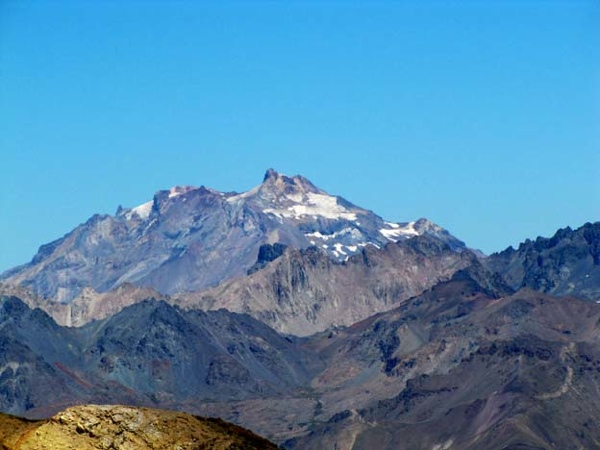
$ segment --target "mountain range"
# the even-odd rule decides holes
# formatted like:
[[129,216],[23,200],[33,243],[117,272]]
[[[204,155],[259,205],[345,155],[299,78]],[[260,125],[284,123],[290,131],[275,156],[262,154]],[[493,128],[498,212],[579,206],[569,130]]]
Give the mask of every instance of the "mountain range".
[[600,433],[593,424],[599,420],[600,348],[597,339],[600,309],[600,223],[588,223],[577,229],[563,228],[550,238],[539,238],[488,256],[472,250],[447,231],[425,219],[393,224],[339,197],[329,195],[301,176],[288,177],[269,169],[261,185],[245,193],[222,193],[206,188],[179,187],[157,193],[151,201],[135,208],[120,208],[114,216],[96,216],[53,243],[42,246],[31,262],[3,273],[0,296],[0,411],[32,418],[48,417],[69,406],[84,403],[114,403],[182,410],[198,415],[219,417],[249,428],[288,449],[561,449],[600,448]]

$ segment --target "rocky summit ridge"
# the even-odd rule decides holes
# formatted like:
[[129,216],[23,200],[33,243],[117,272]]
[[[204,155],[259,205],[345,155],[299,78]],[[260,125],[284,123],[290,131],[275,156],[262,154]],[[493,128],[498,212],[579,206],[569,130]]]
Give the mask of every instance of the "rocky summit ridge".
[[313,246],[321,248],[334,260],[343,261],[367,246],[382,247],[387,243],[425,234],[437,237],[459,251],[465,245],[445,230],[425,219],[402,223],[389,222],[370,211],[359,207],[338,196],[328,194],[300,175],[289,177],[270,169],[259,186],[243,193],[221,192],[205,187],[180,186],[157,192],[151,200],[133,208],[119,207],[115,215],[95,215],[61,238],[42,246],[30,262],[5,272],[0,278],[5,283],[26,287],[39,296],[65,303],[72,302],[86,287],[101,293],[113,289],[126,282],[155,289],[162,294],[200,290],[245,273],[254,264],[260,245],[279,243],[301,249]]

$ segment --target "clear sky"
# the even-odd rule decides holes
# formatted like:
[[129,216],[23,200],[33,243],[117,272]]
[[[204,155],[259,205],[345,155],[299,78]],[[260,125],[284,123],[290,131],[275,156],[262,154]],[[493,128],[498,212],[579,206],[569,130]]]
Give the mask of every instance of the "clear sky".
[[600,4],[597,0],[329,1],[57,1],[1,0],[0,5],[0,155],[1,171],[0,271],[30,260],[40,245],[60,237],[96,213],[114,213],[118,205],[134,206],[150,199],[155,191],[177,185],[203,185],[224,191],[244,191],[260,183],[268,167],[289,175],[302,174],[331,194],[337,194],[394,222],[428,217],[471,245],[489,253],[540,235],[549,236],[558,228],[600,220]]

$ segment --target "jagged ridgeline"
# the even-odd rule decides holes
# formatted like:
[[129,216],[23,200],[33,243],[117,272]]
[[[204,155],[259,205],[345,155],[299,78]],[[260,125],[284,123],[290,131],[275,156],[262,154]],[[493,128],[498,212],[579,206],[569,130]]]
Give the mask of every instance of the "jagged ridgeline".
[[507,282],[514,288],[528,287],[555,295],[575,295],[589,300],[600,301],[600,231],[600,222],[595,223],[587,223],[574,231],[569,227],[558,230],[554,236],[550,238],[539,237],[534,241],[528,240],[520,245],[516,250],[511,247],[501,252],[492,255],[486,260],[489,268],[502,274]]
[[455,248],[465,247],[463,243],[438,226],[424,219],[405,223],[387,222],[372,212],[354,205],[341,197],[330,195],[301,176],[287,177],[269,169],[262,184],[244,193],[220,192],[204,187],[176,187],[156,193],[152,200],[133,208],[119,208],[115,215],[96,215],[58,240],[42,246],[31,262],[4,273],[1,278],[4,282],[29,288],[35,294],[62,302],[72,302],[87,286],[98,292],[106,292],[126,282],[152,288],[163,294],[200,290],[234,277],[245,275],[255,262],[260,245],[278,243],[300,249],[316,245],[337,261],[341,261],[369,246],[383,247],[386,243],[424,234],[436,236]]

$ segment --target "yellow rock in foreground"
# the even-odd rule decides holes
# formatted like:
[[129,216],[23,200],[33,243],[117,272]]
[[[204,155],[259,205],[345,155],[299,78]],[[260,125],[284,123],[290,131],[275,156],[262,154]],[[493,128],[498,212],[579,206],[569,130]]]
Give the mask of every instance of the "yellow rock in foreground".
[[0,448],[11,450],[90,450],[94,449],[113,450],[191,450],[208,449],[221,450],[254,449],[277,450],[275,445],[245,429],[218,419],[206,419],[179,412],[135,407],[107,405],[85,405],[73,407],[59,413],[49,420],[33,422],[6,415],[0,415]]

